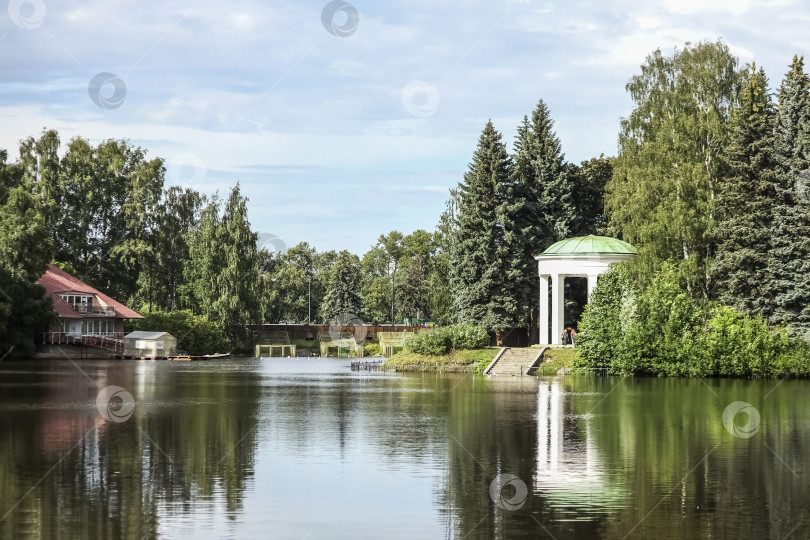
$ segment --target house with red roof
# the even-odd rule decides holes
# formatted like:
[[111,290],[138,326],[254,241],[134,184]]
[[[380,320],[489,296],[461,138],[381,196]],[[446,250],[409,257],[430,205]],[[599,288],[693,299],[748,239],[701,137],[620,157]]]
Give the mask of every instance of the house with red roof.
[[79,342],[93,344],[106,340],[122,340],[124,319],[143,318],[141,315],[50,263],[45,273],[37,282],[46,289],[47,295],[51,298],[58,317],[57,321],[44,336],[43,343],[75,343]]

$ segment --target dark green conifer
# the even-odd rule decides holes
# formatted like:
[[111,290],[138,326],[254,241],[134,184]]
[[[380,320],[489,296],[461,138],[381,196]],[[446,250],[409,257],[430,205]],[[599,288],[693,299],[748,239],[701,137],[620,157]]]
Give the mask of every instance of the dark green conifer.
[[779,91],[779,107],[774,135],[774,158],[776,166],[777,186],[772,233],[772,249],[769,264],[774,280],[775,309],[770,320],[775,324],[784,321],[800,333],[810,333],[810,203],[805,184],[810,168],[810,80],[803,70],[803,57],[795,57]]
[[738,310],[769,317],[773,312],[773,285],[768,263],[776,186],[776,179],[772,157],[775,111],[769,95],[764,71],[753,66],[748,79],[740,95],[739,106],[732,110],[729,131],[729,140],[724,154],[729,167],[729,174],[718,183],[717,226],[718,245],[712,271],[719,301]]
[[502,190],[505,194],[501,212],[510,261],[507,267],[507,278],[510,294],[520,306],[521,324],[535,328],[539,287],[534,256],[540,253],[553,243],[578,231],[580,219],[574,199],[573,175],[564,160],[560,141],[553,130],[554,122],[546,105],[541,99],[530,118],[525,117],[519,127],[514,147],[513,166],[508,182]]
[[480,325],[492,331],[499,331],[513,326],[516,322],[520,307],[514,296],[510,281],[511,277],[510,260],[504,227],[500,220],[505,184],[509,178],[510,160],[501,136],[490,121],[486,125],[480,137],[468,171],[458,189],[458,199],[451,251],[451,284],[458,321]]

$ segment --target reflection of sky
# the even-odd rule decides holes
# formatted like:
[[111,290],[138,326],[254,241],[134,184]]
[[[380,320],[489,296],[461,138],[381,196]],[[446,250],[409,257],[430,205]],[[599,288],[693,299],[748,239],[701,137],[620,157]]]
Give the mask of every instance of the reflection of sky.
[[[410,389],[401,376],[375,372],[351,373],[346,369],[349,361],[309,360],[304,371],[299,360],[274,359],[261,361],[258,370],[262,375],[263,392],[253,473],[246,485],[242,507],[233,515],[228,515],[224,502],[225,490],[218,491],[211,500],[199,501],[176,508],[162,504],[159,510],[160,534],[175,538],[217,537],[222,538],[360,538],[372,536],[390,538],[435,538],[444,536],[446,523],[436,512],[436,486],[440,484],[445,470],[446,440],[424,434],[428,422],[433,432],[442,420],[430,416],[406,414],[407,404],[382,416],[372,400],[388,395],[398,402],[403,393],[412,394],[432,391],[419,384]],[[336,409],[339,392],[347,392],[344,413]]]
[[571,395],[566,393],[561,382],[557,380],[542,381],[539,385],[537,419],[538,431],[537,466],[534,480],[536,493],[544,497],[549,505],[572,519],[590,520],[593,514],[582,512],[584,506],[591,511],[611,507],[623,507],[627,496],[626,490],[614,486],[605,475],[604,467],[597,450],[590,426],[592,415],[578,413],[572,409]]

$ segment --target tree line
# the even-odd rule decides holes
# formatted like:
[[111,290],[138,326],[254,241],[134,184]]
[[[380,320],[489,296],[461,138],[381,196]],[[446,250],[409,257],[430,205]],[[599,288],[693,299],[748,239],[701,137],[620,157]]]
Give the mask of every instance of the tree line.
[[765,71],[753,64],[742,67],[723,42],[691,44],[667,57],[659,50],[648,56],[641,72],[626,85],[636,107],[622,123],[618,153],[605,197],[611,230],[640,248],[637,262],[625,269],[617,268],[601,280],[582,320],[580,366],[607,367],[617,374],[771,376],[787,373],[804,376],[810,375],[810,168],[810,80],[804,71],[803,57],[794,57],[778,89],[772,94]]
[[50,260],[135,309],[147,311],[188,311],[219,324],[234,346],[250,342],[250,325],[265,322],[328,322],[347,313],[369,323],[396,322],[405,317],[431,318],[441,324],[467,322],[499,333],[512,328],[537,329],[538,284],[534,256],[560,239],[593,233],[620,237],[640,249],[632,274],[642,289],[668,264],[687,295],[703,304],[719,302],[743,313],[762,317],[772,326],[786,323],[797,332],[810,329],[810,90],[802,59],[797,57],[773,99],[763,70],[741,65],[722,41],[688,45],[669,56],[655,50],[626,85],[635,109],[620,124],[618,154],[615,158],[597,157],[575,165],[566,161],[549,109],[542,99],[517,127],[511,150],[491,121],[484,126],[466,173],[454,189],[434,231],[390,232],[381,236],[362,257],[344,250],[319,252],[306,241],[280,253],[257,246],[259,236],[251,227],[239,183],[224,198],[166,184],[164,162],[125,140],[106,140],[95,146],[79,136],[70,140],[62,152],[58,132],[49,130],[20,142],[18,162],[8,163],[7,152],[0,153],[0,327],[3,337],[2,355],[12,347],[21,352],[50,315],[34,283]]

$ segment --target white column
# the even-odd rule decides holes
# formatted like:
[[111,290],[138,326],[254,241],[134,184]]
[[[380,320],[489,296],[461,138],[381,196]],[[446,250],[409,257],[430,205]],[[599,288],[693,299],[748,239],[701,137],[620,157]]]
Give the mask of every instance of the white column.
[[590,301],[591,295],[597,284],[598,275],[593,274],[589,274],[587,277],[587,285],[588,297],[588,301]]
[[549,338],[549,316],[548,293],[548,275],[540,275],[539,300],[539,344],[546,344],[550,343]]
[[561,335],[564,325],[564,274],[556,274],[552,276],[552,311],[551,316],[552,320],[551,337],[551,343],[557,345],[561,345]]

